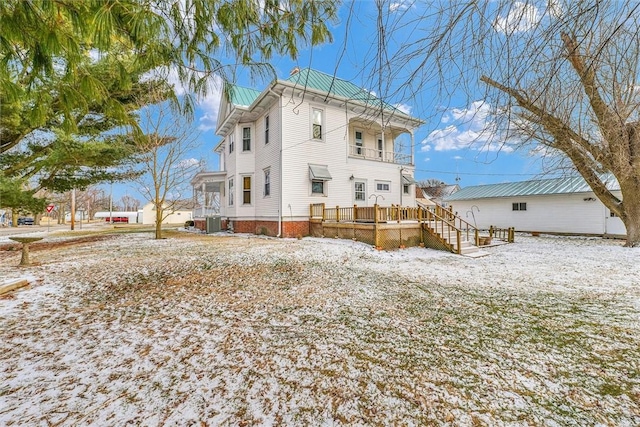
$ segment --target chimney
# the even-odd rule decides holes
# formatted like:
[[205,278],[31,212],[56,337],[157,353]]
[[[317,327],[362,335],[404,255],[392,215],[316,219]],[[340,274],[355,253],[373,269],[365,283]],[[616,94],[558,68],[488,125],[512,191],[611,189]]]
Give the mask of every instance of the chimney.
[[299,73],[300,69],[297,66],[293,68],[290,72],[290,77],[298,73]]

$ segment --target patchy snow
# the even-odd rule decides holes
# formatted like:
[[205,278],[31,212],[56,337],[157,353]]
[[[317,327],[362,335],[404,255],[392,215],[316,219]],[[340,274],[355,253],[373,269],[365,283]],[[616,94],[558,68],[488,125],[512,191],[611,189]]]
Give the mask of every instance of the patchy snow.
[[474,259],[422,248],[383,252],[356,241],[332,239],[277,239],[245,235],[174,233],[164,240],[152,240],[149,233],[130,233],[108,240],[31,252],[34,267],[18,269],[19,251],[0,251],[0,278],[30,277],[33,286],[0,299],[0,424],[5,425],[316,425],[577,425],[640,425],[640,249],[623,248],[620,240],[517,236],[517,243],[486,249],[490,256]]

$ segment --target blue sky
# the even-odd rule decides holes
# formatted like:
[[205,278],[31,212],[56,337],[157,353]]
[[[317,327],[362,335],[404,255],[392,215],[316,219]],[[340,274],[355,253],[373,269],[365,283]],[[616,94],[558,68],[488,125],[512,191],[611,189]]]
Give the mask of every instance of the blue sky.
[[[412,96],[398,90],[403,76],[411,72],[416,63],[407,63],[398,70],[391,70],[398,79],[383,79],[382,85],[372,71],[377,47],[376,12],[375,2],[362,0],[344,4],[340,12],[340,22],[331,28],[334,39],[333,43],[302,49],[298,59],[294,61],[287,57],[275,57],[271,62],[279,78],[286,78],[295,66],[302,68],[309,67],[350,81],[377,94],[380,90],[393,95],[385,100],[400,107],[412,115],[428,122],[416,132],[414,149],[416,164],[415,176],[417,180],[435,179],[464,186],[532,179],[540,176],[540,161],[524,152],[512,151],[508,145],[500,147],[492,141],[491,127],[487,118],[488,106],[480,99],[470,99],[453,88],[446,97],[439,96],[433,81],[426,76],[420,89],[413,91]],[[208,170],[218,170],[218,159],[212,148],[221,140],[214,134],[220,98],[220,87],[214,86],[210,95],[199,101],[195,119],[201,133],[199,148],[191,153],[192,158],[206,161]],[[412,25],[401,26],[385,41],[389,55],[421,35],[428,22],[411,20],[422,13],[414,1],[399,0],[389,4],[389,20],[399,19],[394,23],[406,21]],[[133,184],[114,185],[114,201],[126,193],[142,200]],[[251,82],[247,76],[240,75],[237,84],[262,90],[268,82]]]

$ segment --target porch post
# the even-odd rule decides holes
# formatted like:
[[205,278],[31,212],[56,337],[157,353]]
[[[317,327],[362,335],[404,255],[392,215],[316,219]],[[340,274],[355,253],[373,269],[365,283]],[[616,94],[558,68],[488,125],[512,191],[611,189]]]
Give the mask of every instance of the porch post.
[[412,165],[416,164],[414,162],[414,134],[413,130],[410,131],[411,141],[411,165]]
[[202,194],[203,198],[202,209],[202,217],[205,217],[206,201],[206,184],[204,181],[202,184]]

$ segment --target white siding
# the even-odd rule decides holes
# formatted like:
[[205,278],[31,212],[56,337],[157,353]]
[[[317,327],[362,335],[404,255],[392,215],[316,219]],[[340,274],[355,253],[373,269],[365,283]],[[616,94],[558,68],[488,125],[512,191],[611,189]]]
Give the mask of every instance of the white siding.
[[[278,214],[280,171],[279,157],[280,149],[280,118],[278,101],[259,118],[255,126],[256,131],[255,152],[255,190],[254,194],[256,209],[255,214],[257,220],[277,220]],[[264,196],[264,169],[270,168],[270,183],[271,191],[269,196]],[[265,117],[269,115],[269,143],[265,145]]]
[[[622,225],[622,233],[618,229],[621,222],[618,218],[608,219],[609,212],[593,193],[577,193],[557,195],[542,195],[518,197],[492,198],[450,202],[454,211],[472,224],[474,215],[478,228],[487,229],[491,225],[503,228],[510,227],[515,227],[516,231],[530,231],[581,234],[626,234]],[[522,202],[527,203],[527,211],[512,211],[512,204]],[[615,228],[616,232],[607,229],[607,227]]]
[[[353,206],[355,202],[354,195],[354,180],[366,181],[366,204],[373,205],[375,198],[368,198],[374,193],[382,196],[378,201],[381,206],[401,203],[406,206],[415,205],[415,193],[413,185],[408,195],[402,195],[401,165],[348,157],[348,145],[353,136],[353,131],[349,129],[349,119],[344,110],[330,107],[321,103],[303,102],[295,98],[282,108],[283,176],[283,216],[295,219],[308,219],[309,205],[313,203],[324,203],[328,206]],[[312,195],[308,164],[326,165],[333,179],[327,183],[326,196]],[[311,115],[311,108],[324,109],[323,138],[322,142],[312,138]],[[391,181],[391,192],[376,192],[375,180]],[[364,132],[365,144],[372,147],[375,134]],[[404,173],[413,177],[413,168],[405,166]],[[284,102],[291,99],[285,96]],[[353,175],[355,180],[349,179]]]

